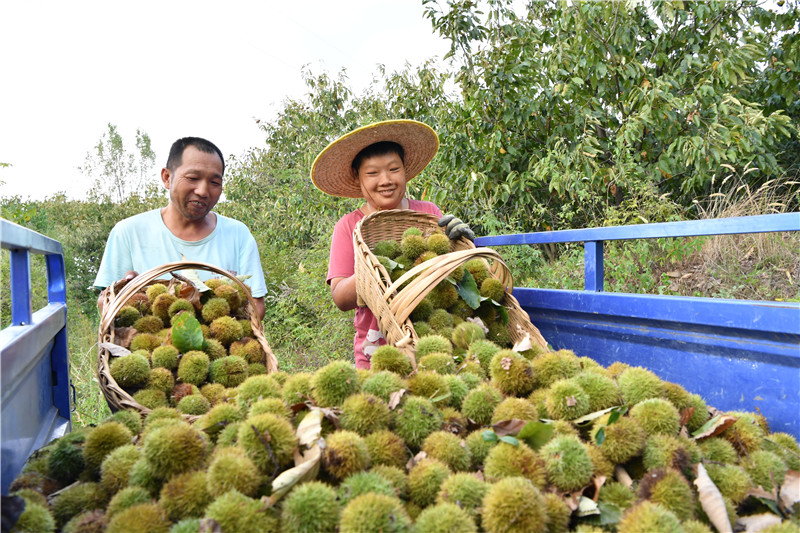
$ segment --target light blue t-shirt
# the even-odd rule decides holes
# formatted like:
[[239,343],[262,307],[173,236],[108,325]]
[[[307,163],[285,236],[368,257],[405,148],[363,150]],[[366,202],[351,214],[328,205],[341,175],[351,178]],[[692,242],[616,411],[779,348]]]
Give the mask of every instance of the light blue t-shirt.
[[[101,263],[94,283],[95,287],[104,288],[121,279],[131,270],[141,273],[166,263],[182,260],[182,255],[186,260],[209,263],[237,275],[251,275],[245,282],[250,288],[254,298],[266,295],[266,286],[256,242],[246,225],[236,220],[217,214],[217,225],[210,235],[198,241],[185,241],[175,236],[163,222],[160,209],[155,209],[131,217],[118,222],[109,235]],[[203,280],[220,276],[215,273],[197,269],[198,276]]]

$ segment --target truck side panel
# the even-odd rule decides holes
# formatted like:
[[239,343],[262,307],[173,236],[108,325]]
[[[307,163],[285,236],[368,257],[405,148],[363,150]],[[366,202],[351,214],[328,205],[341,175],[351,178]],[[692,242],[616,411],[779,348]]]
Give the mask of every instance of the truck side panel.
[[[2,400],[2,434],[0,438],[2,457],[2,469],[0,480],[3,495],[7,494],[11,482],[21,471],[29,455],[55,438],[63,435],[71,429],[67,337],[66,283],[62,249],[58,242],[1,219],[2,247],[10,251],[12,324],[0,331],[0,388]],[[47,268],[48,304],[33,313],[31,307],[30,253],[45,254]]]

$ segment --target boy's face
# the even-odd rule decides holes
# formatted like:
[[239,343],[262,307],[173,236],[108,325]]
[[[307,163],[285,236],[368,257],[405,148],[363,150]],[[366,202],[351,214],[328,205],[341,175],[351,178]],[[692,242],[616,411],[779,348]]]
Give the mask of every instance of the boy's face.
[[358,171],[358,178],[363,196],[369,205],[375,210],[393,209],[399,208],[406,191],[406,174],[404,165],[399,155],[394,153],[371,157],[364,159]]

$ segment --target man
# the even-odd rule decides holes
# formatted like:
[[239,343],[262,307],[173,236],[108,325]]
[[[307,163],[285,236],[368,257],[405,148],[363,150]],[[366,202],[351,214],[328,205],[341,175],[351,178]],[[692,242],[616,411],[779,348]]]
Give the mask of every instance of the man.
[[[166,165],[161,171],[161,178],[165,188],[169,191],[169,202],[166,207],[139,214],[117,223],[110,233],[94,286],[102,290],[121,278],[133,279],[138,274],[163,264],[184,259],[212,264],[237,275],[250,275],[246,281],[256,302],[255,311],[259,319],[264,318],[266,286],[256,243],[248,228],[241,222],[212,212],[222,192],[224,168],[223,155],[217,146],[203,138],[187,137],[178,140],[172,145]],[[217,275],[211,272],[197,271],[202,280]]]

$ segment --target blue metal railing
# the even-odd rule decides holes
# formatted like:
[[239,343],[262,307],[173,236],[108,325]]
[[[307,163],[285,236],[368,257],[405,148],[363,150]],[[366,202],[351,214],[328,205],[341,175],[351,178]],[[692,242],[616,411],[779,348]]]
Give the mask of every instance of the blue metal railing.
[[[9,250],[9,275],[11,298],[11,324],[0,332],[0,370],[2,405],[2,473],[0,479],[2,494],[6,495],[10,484],[19,473],[30,454],[51,440],[68,432],[71,428],[67,334],[66,281],[62,247],[59,242],[0,218],[0,240],[3,249]],[[31,277],[31,254],[43,255],[46,263],[48,303],[43,309],[34,310],[32,304]]]
[[786,431],[800,438],[800,303],[739,300],[603,292],[603,241],[775,232],[800,231],[800,213],[780,214],[693,221],[582,229],[482,237],[475,239],[476,246],[500,246],[584,242],[584,291],[514,287],[514,296],[553,348],[568,348],[580,355],[590,356],[605,366],[617,360],[650,369],[666,380],[681,384],[689,391],[702,395],[710,405],[725,410],[761,411],[767,418],[775,431]]

